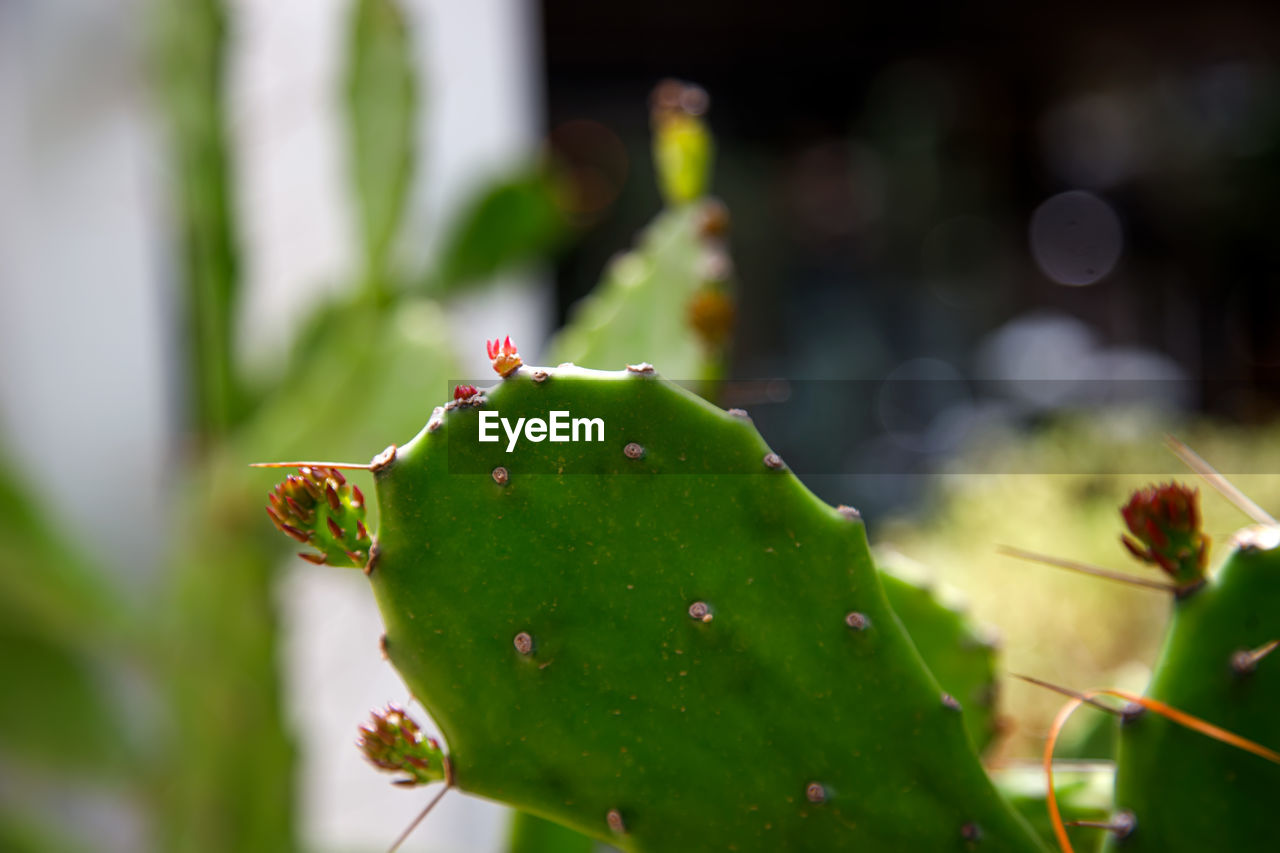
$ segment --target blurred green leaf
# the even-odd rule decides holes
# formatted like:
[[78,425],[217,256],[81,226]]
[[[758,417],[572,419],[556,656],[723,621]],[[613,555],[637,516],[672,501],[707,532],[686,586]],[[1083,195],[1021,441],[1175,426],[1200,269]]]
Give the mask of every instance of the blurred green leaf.
[[394,0],[356,0],[350,26],[348,64],[346,72],[347,127],[353,183],[359,206],[359,217],[365,264],[365,285],[377,294],[386,292],[390,257],[402,218],[413,169],[417,94],[411,42],[402,11]]
[[187,482],[173,513],[175,528],[181,532],[169,570],[172,587],[154,616],[160,660],[158,675],[169,715],[154,777],[160,849],[199,853],[288,851],[297,849],[295,747],[284,721],[277,605],[273,595],[280,562],[273,538],[261,529],[262,510],[252,501],[244,461],[219,454]]
[[445,292],[483,281],[508,268],[539,259],[558,247],[569,233],[568,222],[557,200],[557,189],[552,175],[545,170],[526,170],[484,188],[466,204],[445,241],[431,289]]
[[24,809],[0,803],[0,849],[8,853],[83,853],[90,848],[84,842],[73,840],[62,832],[37,819]]
[[124,770],[129,750],[120,709],[110,690],[110,680],[105,669],[74,636],[56,639],[0,622],[0,681],[8,697],[0,705],[0,751],[6,758],[61,774],[98,773]]
[[600,284],[574,308],[569,321],[552,342],[550,363],[569,361],[595,369],[621,369],[626,363],[652,362],[666,377],[677,380],[703,379],[708,369],[708,354],[690,320],[691,301],[704,283],[705,249],[699,233],[700,206],[688,205],[664,211],[641,235],[638,247],[611,262]]
[[0,622],[49,636],[79,637],[86,645],[122,645],[134,633],[132,613],[101,572],[95,570],[17,480],[16,475],[0,459]]
[[186,336],[192,425],[201,437],[223,433],[243,415],[244,405],[234,363],[234,326],[239,277],[239,255],[233,220],[234,203],[230,173],[224,98],[226,23],[221,0],[153,0],[155,35],[155,59],[170,141],[176,210],[182,228],[181,247],[185,288]]
[[109,688],[108,658],[127,649],[134,631],[127,607],[101,574],[89,567],[73,545],[45,515],[5,465],[0,462],[0,681],[6,697],[0,704],[0,752],[9,758],[58,773],[120,770],[127,754],[126,731],[117,702]]
[[[428,300],[405,300],[393,306],[379,306],[357,297],[325,305],[308,323],[308,333],[301,338],[283,385],[236,438],[236,452],[242,462],[289,458],[321,458],[334,461],[366,462],[390,442],[405,444],[425,424],[434,406],[444,403],[449,394],[448,380],[458,375],[450,346],[447,319],[438,305]],[[263,472],[257,472],[256,481],[263,482]]]

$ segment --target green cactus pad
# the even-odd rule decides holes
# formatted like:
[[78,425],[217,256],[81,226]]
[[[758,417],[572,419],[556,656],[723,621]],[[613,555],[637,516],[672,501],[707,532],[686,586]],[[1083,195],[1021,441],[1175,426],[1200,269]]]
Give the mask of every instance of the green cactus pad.
[[702,226],[707,217],[719,210],[714,203],[706,202],[666,210],[642,232],[637,248],[612,260],[595,290],[574,307],[570,321],[554,340],[551,349],[555,360],[591,364],[622,364],[639,353],[663,352],[668,375],[680,380],[702,379],[708,372],[709,355],[690,314],[706,282],[708,249]]
[[[1175,602],[1172,622],[1147,696],[1270,748],[1280,750],[1280,654],[1268,656],[1247,667],[1238,655],[1280,638],[1280,549],[1275,529],[1244,531],[1241,543],[1204,587]],[[1137,827],[1125,840],[1112,842],[1109,849],[1128,851],[1239,850],[1273,849],[1276,837],[1274,803],[1280,785],[1280,765],[1190,730],[1149,711],[1120,725],[1117,752],[1116,806],[1134,812]]]
[[912,576],[899,556],[877,553],[881,585],[892,609],[901,621],[929,670],[945,691],[957,699],[963,707],[965,727],[978,751],[984,752],[998,733],[997,703],[998,687],[997,650],[991,638],[962,611],[942,600],[931,584]]
[[[640,368],[615,373],[523,367],[487,393],[482,405],[439,410],[416,439],[374,469],[381,523],[369,576],[386,624],[386,653],[444,733],[457,786],[562,823],[628,851],[765,850],[1040,850],[1039,840],[993,789],[969,742],[958,703],[946,698],[885,601],[857,515],[822,504],[784,467],[744,416],[727,413]],[[479,414],[494,409],[504,418],[546,418],[553,409],[605,421],[603,442],[494,444],[477,442]]]
[[534,816],[526,812],[514,812],[505,853],[595,853],[597,845],[594,840],[567,827]]

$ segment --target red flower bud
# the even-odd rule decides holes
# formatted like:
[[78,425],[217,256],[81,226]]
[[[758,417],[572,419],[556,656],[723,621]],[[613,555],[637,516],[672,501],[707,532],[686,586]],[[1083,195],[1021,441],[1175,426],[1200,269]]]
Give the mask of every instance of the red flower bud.
[[1198,503],[1198,490],[1171,481],[1167,484],[1155,485],[1136,491],[1120,512],[1131,535],[1122,535],[1122,543],[1134,556],[1146,563],[1156,565],[1179,583],[1193,583],[1202,579],[1206,570],[1208,537],[1202,532]]
[[522,361],[515,346],[508,335],[503,341],[496,340],[490,341],[486,340],[486,346],[487,354],[491,361],[494,369],[499,375],[505,377],[511,374],[522,365]]
[[401,786],[413,786],[445,779],[444,754],[438,742],[424,736],[417,724],[395,705],[388,705],[384,711],[372,711],[370,722],[360,727],[357,745],[370,763],[381,770],[406,774],[392,783]]

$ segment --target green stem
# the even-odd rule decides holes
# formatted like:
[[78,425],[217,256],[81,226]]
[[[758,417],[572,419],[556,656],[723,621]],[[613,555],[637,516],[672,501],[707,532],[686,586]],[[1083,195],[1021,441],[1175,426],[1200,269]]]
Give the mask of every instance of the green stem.
[[239,276],[239,254],[233,221],[233,194],[231,186],[223,82],[225,66],[226,16],[221,0],[156,0],[154,5],[156,29],[156,59],[175,170],[174,185],[181,231],[182,270],[186,289],[184,304],[192,428],[202,443],[231,429],[242,413],[241,389],[235,366],[234,318]]

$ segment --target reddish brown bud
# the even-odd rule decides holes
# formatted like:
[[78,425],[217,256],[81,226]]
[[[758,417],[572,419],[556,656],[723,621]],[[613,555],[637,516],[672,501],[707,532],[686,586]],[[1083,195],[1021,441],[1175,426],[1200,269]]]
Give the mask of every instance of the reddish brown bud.
[[1122,536],[1121,541],[1131,554],[1146,563],[1157,566],[1180,584],[1195,583],[1203,579],[1207,563],[1208,538],[1202,533],[1198,503],[1198,491],[1178,483],[1171,482],[1152,486],[1136,491],[1120,511],[1130,534]]
[[418,725],[395,705],[388,705],[385,710],[372,712],[371,722],[359,728],[357,744],[369,762],[381,770],[407,774],[392,783],[401,786],[413,786],[445,779],[444,756],[438,743],[433,739],[424,737]]
[[[305,555],[309,562],[339,566],[362,567],[367,563],[365,555],[371,546],[371,538],[363,522],[365,510],[363,495],[338,469],[326,466],[303,466],[299,468],[297,474],[291,474],[268,495],[267,514],[280,530],[298,541],[315,545],[322,553]],[[328,511],[324,525],[334,541],[314,535],[321,525],[316,506],[325,506]]]
[[[453,395],[454,400],[464,400],[476,395],[478,391],[476,387],[472,385],[459,385],[455,387]],[[491,360],[494,355],[490,355]]]

